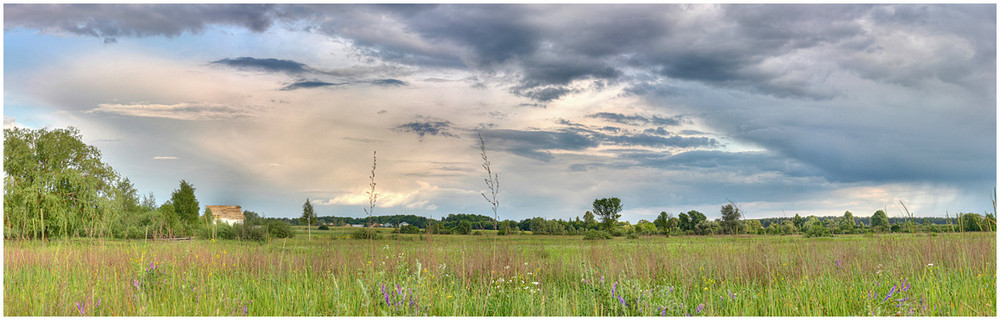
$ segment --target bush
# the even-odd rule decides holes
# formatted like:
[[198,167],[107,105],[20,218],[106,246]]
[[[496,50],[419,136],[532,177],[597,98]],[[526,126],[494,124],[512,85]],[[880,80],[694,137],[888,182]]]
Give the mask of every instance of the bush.
[[321,224],[318,228],[318,230],[330,230],[329,226],[324,224]]
[[586,240],[599,240],[612,239],[612,235],[607,232],[603,231],[595,230],[587,230],[585,234],[583,239]]
[[631,239],[637,239],[638,237],[637,233],[633,232],[629,232],[628,234],[627,232],[626,238]]
[[351,239],[380,239],[380,235],[372,228],[357,228],[351,235]]
[[416,234],[420,233],[420,229],[416,226],[412,225],[407,225],[399,228],[401,234]]
[[619,228],[615,228],[610,234],[615,237],[619,237],[624,236],[624,232],[623,229]]
[[243,241],[252,241],[263,242],[267,240],[267,232],[263,226],[258,225],[252,226],[241,223],[237,223],[232,226],[232,229],[236,239]]
[[235,239],[235,234],[232,227],[225,223],[217,223],[215,229],[216,237],[222,239]]
[[813,237],[817,237],[832,236],[829,229],[817,223],[812,225],[806,232],[806,237],[810,238]]
[[271,220],[266,223],[266,228],[267,232],[271,237],[276,238],[291,238],[295,235],[291,228],[290,224],[283,221],[275,220]]
[[477,236],[481,236],[483,233],[481,231],[477,230],[473,232],[472,235]]

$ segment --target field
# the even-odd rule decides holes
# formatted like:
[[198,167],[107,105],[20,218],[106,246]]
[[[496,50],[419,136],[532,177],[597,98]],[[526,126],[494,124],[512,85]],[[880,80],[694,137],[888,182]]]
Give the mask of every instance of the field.
[[400,235],[373,241],[346,239],[348,230],[313,232],[311,242],[304,234],[263,244],[204,240],[166,242],[77,239],[50,241],[4,241],[4,316],[94,316],[453,316],[759,316],[996,316],[996,233],[878,235],[809,239],[798,236],[662,237],[584,241],[580,237],[523,235],[513,236]]

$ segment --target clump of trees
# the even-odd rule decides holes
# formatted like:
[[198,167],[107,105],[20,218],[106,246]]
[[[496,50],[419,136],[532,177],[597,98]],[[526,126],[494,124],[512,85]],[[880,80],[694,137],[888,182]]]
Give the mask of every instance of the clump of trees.
[[[200,207],[193,184],[182,179],[168,201],[159,205],[151,192],[140,199],[137,189],[128,178],[122,176],[102,160],[99,149],[84,143],[78,129],[70,127],[63,129],[35,129],[18,128],[4,129],[4,237],[9,238],[102,237],[131,239],[197,236],[208,237],[217,236],[239,238],[253,238],[268,231],[257,231],[249,224],[230,227],[213,228],[214,217],[209,211],[199,218]],[[263,230],[274,230],[273,236],[289,237],[292,233],[286,224],[275,221],[267,224]]]

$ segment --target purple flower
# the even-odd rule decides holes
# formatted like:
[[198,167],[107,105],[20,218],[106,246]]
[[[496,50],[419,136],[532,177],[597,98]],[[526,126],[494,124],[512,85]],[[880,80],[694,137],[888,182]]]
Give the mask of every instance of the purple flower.
[[696,310],[696,313],[700,313],[700,310],[701,312],[704,306],[704,304],[699,304],[699,305]]
[[603,275],[602,276],[600,282],[603,283],[604,283],[605,280],[603,279],[605,279]]
[[665,314],[667,310],[666,308],[661,307],[662,309],[661,313],[661,317],[665,316]]
[[383,283],[381,286],[381,290],[383,294],[385,301],[388,304],[386,305],[391,305],[391,304],[388,293],[385,290],[385,286]]
[[94,308],[95,308],[99,307],[101,303],[101,299],[99,297],[97,301],[97,302]]
[[910,289],[910,284],[906,281],[908,280],[904,278],[903,282],[905,286],[902,290],[903,291],[908,291],[909,287]]
[[735,299],[735,296],[728,288],[727,291],[730,297],[730,299]]
[[82,306],[80,302],[78,302],[77,301],[76,306],[80,315],[85,315],[86,308],[85,304],[83,305]]
[[245,317],[248,313],[248,309],[246,305],[244,305],[243,308],[243,314]]
[[897,287],[897,286],[894,285],[894,286],[883,300],[883,301],[887,301],[890,297],[891,299],[892,294],[896,291]]
[[618,298],[619,302],[624,306],[622,307],[627,307],[627,305],[624,299],[622,298],[624,297],[619,296]]
[[674,292],[674,288],[675,287],[671,286],[669,292],[672,293]]
[[137,290],[140,288],[141,283],[138,281],[140,280],[134,279],[133,284]]
[[904,302],[908,300],[908,297],[906,297],[902,299],[898,299],[895,301],[900,302]]
[[836,267],[839,269],[841,265],[841,261],[839,260],[834,261],[836,262]]
[[617,285],[617,282],[615,282],[612,289],[611,293],[614,298],[616,296],[615,293]]

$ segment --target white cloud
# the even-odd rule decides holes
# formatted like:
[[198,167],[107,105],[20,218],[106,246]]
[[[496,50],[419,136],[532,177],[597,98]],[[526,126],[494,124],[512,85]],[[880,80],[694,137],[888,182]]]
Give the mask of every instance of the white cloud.
[[[417,188],[408,192],[376,191],[377,197],[376,206],[386,208],[402,207],[408,209],[425,209],[432,210],[438,208],[425,198],[431,197],[439,188],[423,181],[416,181]],[[312,202],[321,205],[369,205],[369,200],[368,189],[364,189],[359,191],[339,195],[327,200],[315,200]]]
[[169,156],[156,156],[152,158],[155,160],[177,160],[178,158],[179,157]]

